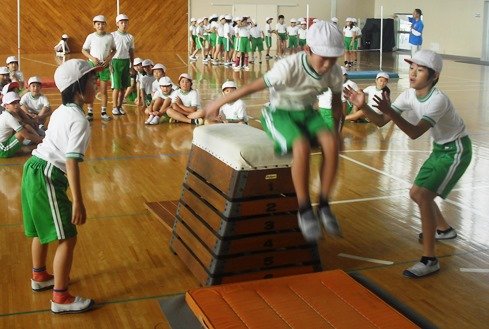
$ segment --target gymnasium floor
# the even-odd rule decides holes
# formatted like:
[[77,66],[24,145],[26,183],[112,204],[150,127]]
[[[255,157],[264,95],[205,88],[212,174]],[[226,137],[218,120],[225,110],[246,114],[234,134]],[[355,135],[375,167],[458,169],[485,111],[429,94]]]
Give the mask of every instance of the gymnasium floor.
[[[79,229],[79,237],[71,278],[71,292],[95,299],[99,306],[92,312],[80,315],[54,316],[49,311],[50,292],[32,293],[29,287],[30,271],[30,241],[23,236],[20,202],[20,183],[23,164],[28,157],[27,153],[11,159],[0,159],[0,206],[3,210],[0,221],[0,257],[4,270],[0,280],[0,328],[54,327],[89,328],[170,328],[159,306],[158,299],[184,292],[199,285],[186,267],[168,248],[170,232],[145,209],[144,202],[178,200],[194,127],[186,124],[165,124],[148,127],[143,125],[145,117],[136,106],[126,105],[127,115],[106,123],[99,121],[99,102],[95,109],[91,143],[81,168],[83,193],[88,216],[87,224]],[[439,86],[449,96],[465,122],[474,146],[473,160],[466,173],[448,198],[440,203],[442,211],[460,236],[456,240],[437,243],[437,251],[442,267],[440,273],[417,281],[402,277],[402,270],[418,260],[422,249],[416,237],[420,229],[419,212],[407,194],[418,169],[430,151],[431,143],[428,135],[412,141],[391,124],[379,129],[369,124],[347,123],[342,133],[344,143],[335,191],[332,197],[334,210],[338,216],[344,232],[344,239],[327,237],[320,245],[324,270],[339,269],[364,276],[405,305],[441,328],[487,328],[489,301],[489,133],[489,67],[446,60]],[[220,93],[220,85],[227,79],[234,79],[240,85],[260,76],[274,63],[254,64],[251,72],[237,72],[221,67],[204,67],[201,61],[188,65],[185,53],[136,54],[167,65],[169,77],[174,80],[183,72],[190,72],[204,104]],[[389,83],[393,98],[408,86],[406,54],[385,53],[383,69],[399,72],[400,79]],[[57,63],[51,54],[21,56],[25,78],[35,74],[51,78]],[[252,125],[258,127],[259,110],[268,95],[265,91],[246,98]],[[378,55],[366,53],[360,57],[360,69],[365,70],[378,69]],[[316,153],[312,154],[311,189],[315,197],[319,182],[317,172],[320,156]],[[55,109],[61,101],[58,92],[53,88],[44,90]],[[356,81],[364,88],[373,81]]]

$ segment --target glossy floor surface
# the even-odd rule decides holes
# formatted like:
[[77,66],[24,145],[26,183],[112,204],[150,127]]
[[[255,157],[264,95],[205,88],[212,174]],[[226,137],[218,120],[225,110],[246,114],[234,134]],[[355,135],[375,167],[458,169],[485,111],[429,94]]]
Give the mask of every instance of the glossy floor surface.
[[[0,328],[115,328],[169,328],[168,323],[158,304],[158,299],[197,287],[198,283],[179,258],[172,254],[168,246],[171,233],[145,209],[145,201],[178,200],[191,142],[193,126],[181,124],[144,125],[145,115],[134,105],[126,105],[127,115],[115,118],[106,124],[99,119],[100,102],[95,105],[95,119],[92,124],[92,137],[85,161],[81,166],[83,192],[88,215],[87,224],[80,228],[71,279],[71,292],[96,299],[99,307],[86,315],[54,316],[49,311],[50,292],[33,293],[29,286],[31,264],[30,257],[30,242],[23,234],[20,194],[22,167],[29,152],[10,159],[0,159],[0,257],[4,271],[0,278]],[[409,189],[418,170],[432,148],[428,134],[412,141],[395,126],[389,124],[380,129],[368,123],[346,123],[342,133],[344,144],[332,204],[344,231],[343,239],[325,237],[320,246],[325,270],[340,268],[347,272],[358,272],[372,281],[399,301],[441,328],[484,328],[489,322],[489,113],[489,67],[446,60],[439,86],[450,98],[464,120],[473,143],[473,160],[465,174],[447,199],[439,202],[440,208],[459,235],[457,239],[437,243],[437,252],[441,265],[440,273],[418,280],[403,278],[402,271],[421,256],[421,245],[416,237],[421,228],[419,211],[409,196]],[[194,78],[194,88],[199,90],[203,105],[220,94],[220,86],[226,79],[233,79],[240,85],[262,76],[274,61],[253,64],[250,72],[237,72],[221,67],[204,66],[200,61],[189,65],[186,54],[155,53],[137,55],[167,65],[169,77],[175,81],[180,73],[189,72]],[[393,98],[408,87],[406,54],[386,53],[383,59],[383,69],[398,72],[401,79],[388,82]],[[57,65],[53,55],[21,55],[23,69],[26,78],[32,75],[51,77]],[[267,101],[267,91],[245,98],[252,125],[257,127],[261,105]],[[378,53],[365,53],[360,56],[358,69],[375,70],[379,68]],[[317,151],[312,155],[311,190],[314,197],[319,185],[317,170],[321,155]],[[43,90],[55,109],[60,103],[59,93],[53,88]],[[363,88],[374,81],[356,81]],[[51,260],[55,245],[49,250]]]

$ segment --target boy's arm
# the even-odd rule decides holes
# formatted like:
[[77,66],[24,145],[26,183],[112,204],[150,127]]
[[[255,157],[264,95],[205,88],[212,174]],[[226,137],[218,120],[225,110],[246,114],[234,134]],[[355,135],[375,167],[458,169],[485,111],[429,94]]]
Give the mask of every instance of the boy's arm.
[[332,98],[332,108],[333,116],[335,124],[335,130],[336,132],[340,132],[343,125],[345,116],[344,117],[343,111],[343,107],[341,99],[341,93],[337,93],[337,94],[333,93]]
[[72,217],[71,222],[75,225],[83,225],[86,221],[86,212],[82,197],[79,167],[77,159],[68,158],[66,161],[67,176],[72,196]]
[[96,65],[100,64],[99,63],[99,60],[95,57],[90,54],[88,50],[84,49],[81,50],[83,51],[81,51],[83,55],[87,57],[90,61]]
[[[343,89],[344,94],[346,99],[348,100],[360,110],[362,110],[371,122],[375,124],[380,127],[381,127],[388,123],[391,119],[389,116],[383,113],[379,114],[370,108],[370,106],[365,103],[366,99],[365,93],[361,90],[356,91],[352,88],[348,86]],[[389,102],[389,108],[390,106],[390,100]]]
[[223,105],[227,103],[233,102],[236,100],[251,94],[262,90],[267,87],[263,78],[260,78],[236,90],[213,101],[209,103],[205,106],[204,111],[206,113],[206,117],[212,120],[219,114],[219,108]]
[[31,126],[27,125],[25,125],[18,133],[25,139],[32,141],[34,143],[38,144],[42,142],[43,138],[37,134]]

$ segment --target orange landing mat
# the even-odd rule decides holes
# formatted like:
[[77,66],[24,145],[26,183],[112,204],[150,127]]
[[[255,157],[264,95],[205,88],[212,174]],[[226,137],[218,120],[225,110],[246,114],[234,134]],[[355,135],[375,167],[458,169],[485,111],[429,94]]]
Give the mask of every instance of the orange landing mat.
[[359,328],[363,329],[372,328],[418,328],[417,326],[344,272],[340,270],[329,271],[271,279],[228,284],[191,290],[186,293],[186,302],[205,328],[227,329],[250,328],[276,329],[281,328],[305,328],[309,329],[318,328]]

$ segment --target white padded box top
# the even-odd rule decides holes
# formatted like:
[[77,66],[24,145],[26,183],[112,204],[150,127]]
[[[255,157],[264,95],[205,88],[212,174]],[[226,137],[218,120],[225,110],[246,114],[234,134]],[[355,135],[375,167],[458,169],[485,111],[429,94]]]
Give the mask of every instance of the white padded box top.
[[192,143],[220,160],[235,170],[251,170],[282,167],[289,167],[293,158],[289,155],[283,156],[278,156],[274,153],[273,142],[262,130],[243,124],[212,124],[194,128]]

